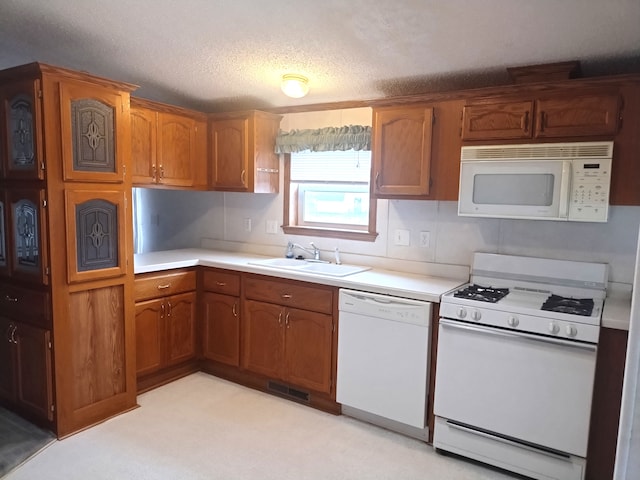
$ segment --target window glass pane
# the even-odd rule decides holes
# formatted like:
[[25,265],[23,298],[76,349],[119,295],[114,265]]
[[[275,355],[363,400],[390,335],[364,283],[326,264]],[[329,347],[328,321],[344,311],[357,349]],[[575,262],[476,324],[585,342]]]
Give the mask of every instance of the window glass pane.
[[334,224],[341,224],[364,227],[368,226],[369,214],[369,194],[367,185],[340,185],[304,184],[299,186],[300,197],[302,201],[301,209],[302,215],[302,223],[307,224],[315,223]]
[[291,181],[296,181],[363,182],[368,183],[370,179],[371,163],[371,151],[351,151],[321,152],[307,152],[291,154]]

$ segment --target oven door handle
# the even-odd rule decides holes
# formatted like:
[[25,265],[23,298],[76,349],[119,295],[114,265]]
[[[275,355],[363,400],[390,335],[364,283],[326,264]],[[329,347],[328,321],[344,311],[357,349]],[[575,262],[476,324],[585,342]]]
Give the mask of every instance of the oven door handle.
[[438,323],[444,327],[481,333],[485,334],[546,344],[553,344],[565,347],[575,348],[585,350],[597,352],[597,345],[593,344],[539,336],[521,332],[503,330],[487,327],[477,326],[450,320],[441,317]]

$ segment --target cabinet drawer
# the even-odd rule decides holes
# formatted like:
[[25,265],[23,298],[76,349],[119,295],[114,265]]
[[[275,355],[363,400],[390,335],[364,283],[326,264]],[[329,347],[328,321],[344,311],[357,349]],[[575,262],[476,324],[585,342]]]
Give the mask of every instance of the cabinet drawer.
[[240,292],[240,275],[236,273],[211,269],[205,269],[203,275],[203,290],[218,293],[236,296],[238,296]]
[[51,314],[49,293],[10,285],[4,284],[0,286],[0,311],[2,315],[14,320],[18,320],[33,324],[48,329],[51,325]]
[[252,277],[245,277],[245,298],[268,302],[293,307],[325,313],[332,313],[333,292],[331,290],[302,283],[291,283],[274,280],[269,280]]
[[182,272],[137,275],[135,279],[135,301],[139,301],[154,298],[170,295],[183,292],[192,291],[196,289],[196,275],[195,271],[180,271]]

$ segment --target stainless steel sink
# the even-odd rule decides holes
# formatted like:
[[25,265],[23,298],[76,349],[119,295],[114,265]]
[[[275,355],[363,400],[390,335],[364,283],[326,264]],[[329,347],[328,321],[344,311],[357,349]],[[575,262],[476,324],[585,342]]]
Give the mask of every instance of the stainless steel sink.
[[259,266],[276,269],[293,270],[306,273],[329,276],[342,277],[368,270],[370,270],[370,267],[363,266],[317,262],[285,258],[268,258],[270,259],[248,261],[249,264]]

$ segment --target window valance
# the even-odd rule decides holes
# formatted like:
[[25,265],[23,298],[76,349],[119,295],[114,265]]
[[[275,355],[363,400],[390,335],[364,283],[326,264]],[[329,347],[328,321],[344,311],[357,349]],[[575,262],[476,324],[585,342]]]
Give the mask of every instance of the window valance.
[[328,127],[317,129],[308,129],[292,130],[287,132],[281,131],[276,138],[276,145],[275,149],[276,153],[295,153],[305,151],[319,152],[328,151],[365,150],[371,150],[371,126],[349,125],[340,127]]

